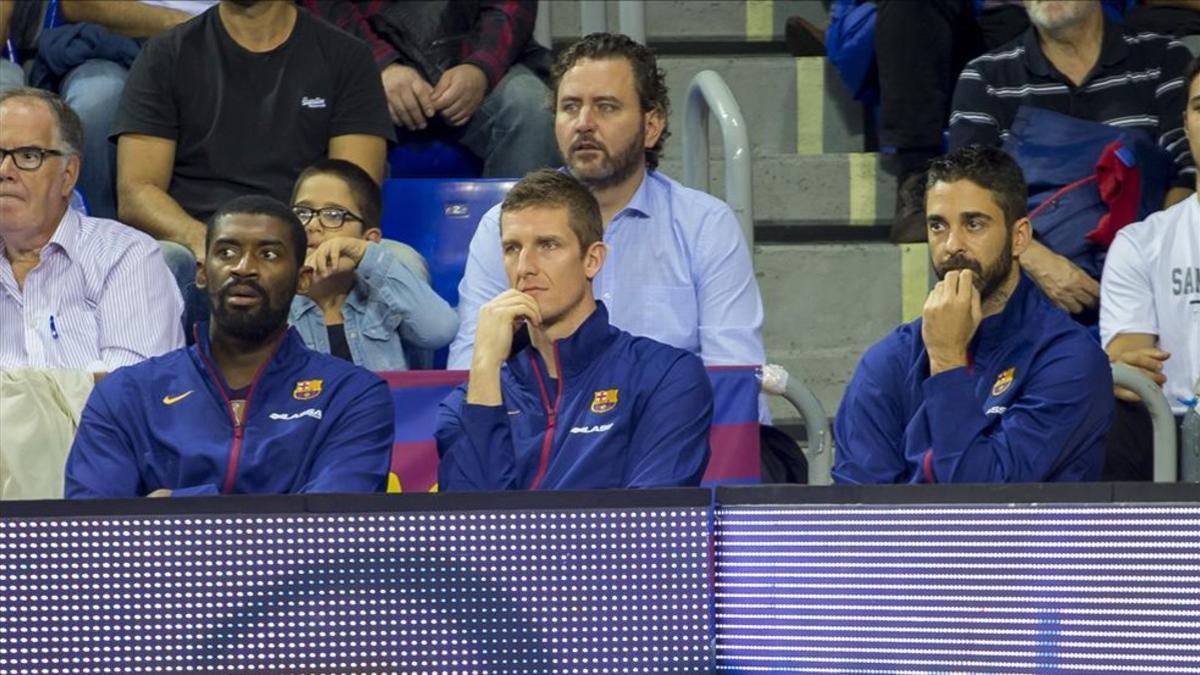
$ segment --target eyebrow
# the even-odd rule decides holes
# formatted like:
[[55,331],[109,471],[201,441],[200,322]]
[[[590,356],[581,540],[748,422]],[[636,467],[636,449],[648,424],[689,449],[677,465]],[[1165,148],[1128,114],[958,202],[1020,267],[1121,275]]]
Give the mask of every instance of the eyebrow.
[[280,239],[261,239],[250,241],[245,241],[229,237],[220,237],[214,240],[214,245],[219,244],[233,245],[238,246],[251,245],[260,247],[275,246],[282,246],[286,243]]
[[984,212],[976,211],[965,211],[960,214],[960,218],[969,219],[981,218],[989,221],[993,220],[992,216]]

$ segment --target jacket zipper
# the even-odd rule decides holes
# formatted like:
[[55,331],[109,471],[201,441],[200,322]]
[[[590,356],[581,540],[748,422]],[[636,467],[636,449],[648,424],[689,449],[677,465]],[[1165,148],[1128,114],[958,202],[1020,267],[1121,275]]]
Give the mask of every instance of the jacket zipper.
[[[217,386],[234,427],[234,438],[230,448],[230,458],[222,488],[222,494],[231,494],[234,485],[244,437],[244,421],[248,419],[251,401],[258,382],[266,368],[281,347],[283,340],[281,340],[266,360],[259,366],[249,387],[242,411],[240,420],[226,392],[223,380],[202,349],[198,347],[197,351]],[[194,337],[199,344],[199,334]]]
[[538,489],[547,469],[553,442],[557,413],[565,385],[565,377],[562,371],[557,342],[555,342],[553,348],[553,354],[556,370],[559,375],[559,383],[554,404],[551,406],[546,388],[535,356],[531,352],[530,357],[534,373],[538,383],[542,400],[548,416],[546,431],[540,454],[538,469],[528,490],[534,490]]

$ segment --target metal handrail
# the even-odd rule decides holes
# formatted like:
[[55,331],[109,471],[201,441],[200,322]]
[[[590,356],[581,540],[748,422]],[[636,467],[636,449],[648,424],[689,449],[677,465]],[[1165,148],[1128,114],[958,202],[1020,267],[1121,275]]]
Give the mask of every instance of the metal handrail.
[[832,466],[833,446],[831,429],[824,408],[809,388],[797,379],[789,377],[787,385],[782,397],[794,406],[801,415],[804,421],[808,441],[804,449],[808,467],[808,485],[832,485]]
[[1177,438],[1174,417],[1168,401],[1159,386],[1132,366],[1115,362],[1112,366],[1114,384],[1132,391],[1140,398],[1150,414],[1153,431],[1153,482],[1176,482],[1178,478],[1178,461]]
[[686,97],[683,142],[684,181],[686,185],[707,192],[709,188],[709,153],[708,120],[710,110],[715,114],[722,134],[725,166],[725,200],[733,210],[741,225],[747,244],[752,251],[754,246],[751,147],[744,118],[735,97],[719,74],[709,69],[697,74],[690,83]]

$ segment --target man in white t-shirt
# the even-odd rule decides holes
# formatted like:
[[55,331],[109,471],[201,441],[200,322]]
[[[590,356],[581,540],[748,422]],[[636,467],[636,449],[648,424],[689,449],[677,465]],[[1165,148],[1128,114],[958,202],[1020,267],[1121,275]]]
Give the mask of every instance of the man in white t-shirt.
[[[1133,365],[1161,386],[1175,414],[1181,419],[1200,384],[1200,197],[1192,196],[1120,231],[1110,248],[1102,278],[1100,326],[1102,341],[1111,361]],[[1149,415],[1132,392],[1118,388],[1116,394],[1119,399],[1108,441],[1104,480],[1149,480],[1152,475],[1152,436]],[[1184,123],[1192,155],[1200,156],[1200,59],[1192,63],[1185,80],[1189,87]]]

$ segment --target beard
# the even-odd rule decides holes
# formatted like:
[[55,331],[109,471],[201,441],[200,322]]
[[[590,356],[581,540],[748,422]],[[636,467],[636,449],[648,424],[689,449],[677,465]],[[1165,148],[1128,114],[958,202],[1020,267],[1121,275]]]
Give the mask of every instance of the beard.
[[1089,2],[1053,0],[1049,2],[1030,3],[1025,7],[1031,23],[1043,32],[1054,33],[1081,23],[1094,11],[1098,9]]
[[[621,149],[615,156],[609,152],[609,149],[591,137],[583,137],[573,142],[564,157],[564,162],[573,176],[592,191],[604,190],[620,184],[635,174],[640,167],[638,159],[644,156],[645,130],[639,127],[638,133],[629,145]],[[602,158],[598,167],[584,171],[572,163],[571,159],[577,146],[582,143],[587,143],[597,147],[596,152],[601,152]]]
[[[250,343],[259,343],[264,341],[286,325],[291,303],[280,306],[274,306],[269,295],[263,287],[252,281],[235,282],[231,280],[218,291],[209,291],[209,303],[213,322],[225,333],[239,340]],[[253,308],[239,308],[231,307],[228,302],[231,287],[235,285],[252,288],[262,299],[258,306]]]
[[971,269],[974,273],[974,284],[979,292],[981,302],[987,301],[1003,284],[1008,278],[1011,272],[1013,264],[1012,249],[1012,233],[1009,231],[1000,254],[994,264],[985,269],[979,261],[960,254],[954,254],[941,263],[934,266],[939,280],[943,280],[948,272],[958,270]]

